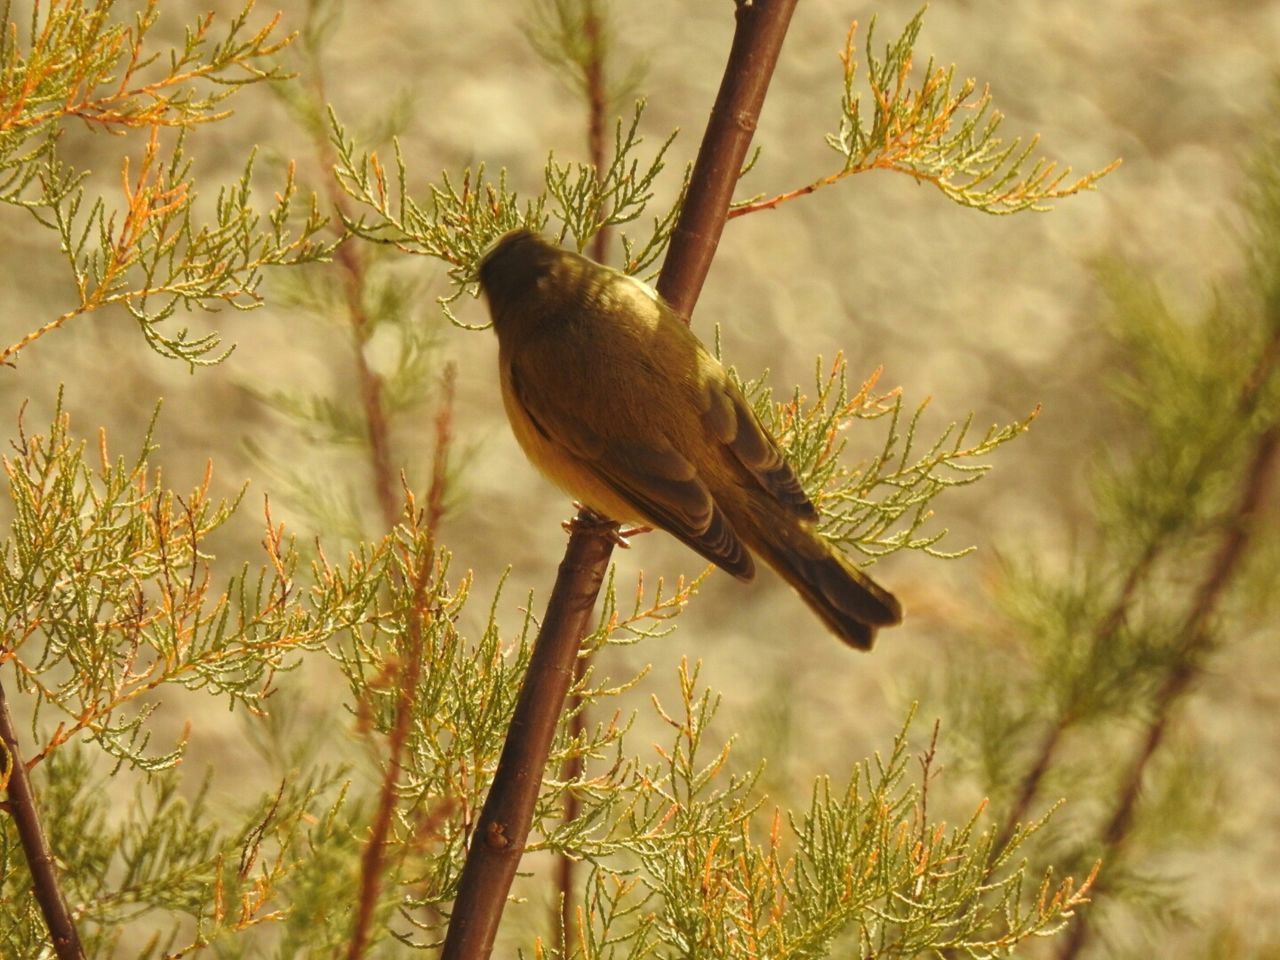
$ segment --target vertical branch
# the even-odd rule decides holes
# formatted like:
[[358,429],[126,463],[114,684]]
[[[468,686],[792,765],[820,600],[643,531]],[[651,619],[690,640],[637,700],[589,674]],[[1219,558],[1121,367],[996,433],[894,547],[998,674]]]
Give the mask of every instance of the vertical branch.
[[[605,135],[607,103],[607,88],[604,74],[605,60],[604,26],[600,17],[595,0],[585,0],[584,30],[588,43],[588,55],[584,68],[585,89],[588,106],[588,151],[590,160],[599,177],[605,166]],[[609,232],[607,225],[595,234],[591,249],[591,257],[602,264],[607,256]]]
[[[396,490],[398,473],[392,462],[388,416],[384,399],[382,377],[369,366],[365,349],[372,332],[372,322],[364,301],[368,272],[367,260],[360,249],[344,237],[335,251],[334,260],[341,272],[344,303],[351,328],[353,359],[356,370],[360,402],[366,428],[372,479],[384,531],[392,529],[400,519],[401,505]],[[326,197],[339,215],[335,223],[350,222],[351,216],[347,198],[333,173],[337,160],[332,145],[321,129],[313,124],[307,124],[322,171]],[[310,58],[310,87],[315,106],[322,110],[327,102],[322,60],[318,50],[312,50]]]
[[442,960],[481,960],[490,956],[505,902],[527,838],[551,744],[574,672],[581,637],[585,634],[613,547],[605,525],[589,525],[578,515],[554,585],[519,696],[495,776],[469,847],[442,954]]
[[763,102],[797,0],[736,0],[736,28],[729,57],[729,68],[725,72],[692,173],[687,198],[674,231],[657,289],[677,313],[689,318],[707,276],[721,236],[735,188],[753,136]]
[[[1227,520],[1228,529],[1197,592],[1191,609],[1179,632],[1178,660],[1158,690],[1145,737],[1121,789],[1120,797],[1103,834],[1103,857],[1113,858],[1122,850],[1131,836],[1134,814],[1148,766],[1163,742],[1173,713],[1203,671],[1203,659],[1212,646],[1212,633],[1208,628],[1208,622],[1247,553],[1254,530],[1254,519],[1264,499],[1280,445],[1280,424],[1272,424],[1258,436],[1246,473],[1239,502]],[[1090,928],[1083,915],[1076,923],[1058,955],[1060,960],[1074,960],[1090,938]],[[1100,893],[1106,876],[1104,872],[1094,894]]]
[[[1016,800],[1008,812],[993,847],[997,851],[1004,849],[1013,837],[1018,826],[1026,820],[1032,803],[1052,765],[1063,737],[1078,718],[1064,710],[1056,718],[1042,740],[1034,761],[1021,782]],[[1115,602],[1092,637],[1091,642],[1095,649],[1110,643],[1123,623],[1140,586],[1153,567],[1162,550],[1162,542],[1157,539],[1150,542],[1142,554],[1130,569]]]
[[[435,562],[434,540],[437,527],[442,515],[448,451],[452,433],[452,412],[454,367],[446,367],[442,402],[436,420],[436,432],[431,485],[424,520],[426,540],[413,575],[407,621],[407,642],[402,665],[398,671],[397,702],[389,739],[389,754],[370,835],[361,857],[360,889],[355,923],[347,954],[348,960],[361,960],[368,948],[386,857],[386,844],[394,814],[405,746],[411,726],[423,666],[424,624],[431,612],[422,608]],[[415,526],[418,518],[410,501],[408,523]]]
[[[370,465],[384,530],[394,527],[399,517],[399,504],[394,491],[396,472],[392,464],[387,413],[383,398],[382,377],[369,366],[365,350],[371,331],[370,319],[363,302],[366,279],[366,265],[363,256],[351,242],[343,242],[335,251],[335,260],[342,271],[346,306],[351,323],[353,336],[353,357],[356,367],[361,404],[365,419],[369,445]],[[326,180],[326,188],[332,202],[340,209],[343,205],[342,197],[331,175]],[[331,157],[326,163],[325,170],[332,170],[333,163]]]
[[83,960],[84,954],[75,925],[59,884],[56,865],[41,820],[27,769],[20,750],[16,731],[8,705],[4,687],[0,683],[0,736],[5,754],[5,811],[13,818],[33,882],[35,896],[49,932],[57,960]]
[[[1062,712],[1042,740],[1034,762],[1021,783],[1016,801],[1006,817],[994,847],[997,851],[1007,845],[1019,824],[1024,821],[1045,777],[1050,769],[1063,736],[1078,718]],[[1130,570],[1115,602],[1093,636],[1092,642],[1095,649],[1109,643],[1123,624],[1139,588],[1166,549],[1170,531],[1166,531],[1151,540]],[[1243,388],[1235,404],[1235,415],[1245,421],[1254,416],[1264,388],[1280,365],[1280,335],[1274,335],[1266,343],[1258,360],[1245,378]],[[1217,464],[1216,457],[1204,456],[1204,462],[1209,465]]]
[[[491,954],[505,902],[527,838],[550,747],[572,678],[579,648],[613,549],[612,533],[617,525],[586,524],[581,516],[575,524],[551,594],[494,779],[469,848],[442,953],[442,960],[483,960]],[[658,290],[686,317],[693,311],[725,221],[733,191],[796,0],[739,0],[735,35],[719,93],[700,150],[689,192],[659,279]]]
[[[604,28],[595,0],[584,0],[583,29],[587,40],[588,54],[583,66],[583,77],[588,110],[587,138],[589,158],[598,179],[605,168],[605,132],[607,104]],[[556,862],[556,884],[558,904],[554,909],[553,926],[553,942],[558,952],[563,955],[573,920],[576,861],[562,852]],[[587,718],[580,696],[574,695],[570,704],[569,735],[574,741],[586,734]],[[593,237],[590,256],[598,262],[606,262],[610,231],[606,224]],[[561,779],[571,784],[580,778],[583,770],[583,758],[575,753],[564,762]],[[566,824],[577,819],[580,809],[578,795],[570,789],[565,791],[562,816]],[[574,683],[581,681],[589,664],[587,656],[579,656],[575,663]]]

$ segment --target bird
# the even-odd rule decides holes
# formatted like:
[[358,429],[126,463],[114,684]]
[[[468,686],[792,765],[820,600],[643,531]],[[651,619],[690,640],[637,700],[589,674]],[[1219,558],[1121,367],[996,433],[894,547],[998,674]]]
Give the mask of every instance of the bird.
[[664,530],[737,579],[749,582],[755,575],[754,553],[787,581],[834,634],[853,648],[870,650],[878,629],[902,622],[899,600],[850,562],[816,530],[819,515],[789,463],[721,364],[657,292],[636,278],[564,248],[531,229],[507,231],[488,246],[479,262],[477,277],[497,338],[501,395],[515,438],[531,462],[550,480],[596,514],[620,522],[639,522]]

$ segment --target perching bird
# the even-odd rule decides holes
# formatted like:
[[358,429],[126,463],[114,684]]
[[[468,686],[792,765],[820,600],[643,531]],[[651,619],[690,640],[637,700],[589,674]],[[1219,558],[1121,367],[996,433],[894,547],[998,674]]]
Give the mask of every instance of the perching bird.
[[558,246],[523,228],[502,236],[484,255],[478,273],[499,342],[500,381],[505,408],[517,440],[531,461],[551,480],[593,511],[618,521],[639,520],[668,531],[710,561],[745,582],[754,578],[753,552],[776,570],[842,640],[859,649],[871,648],[877,628],[901,622],[899,601],[851,564],[816,532],[817,513],[785,459],[723,367],[654,291],[633,278]]

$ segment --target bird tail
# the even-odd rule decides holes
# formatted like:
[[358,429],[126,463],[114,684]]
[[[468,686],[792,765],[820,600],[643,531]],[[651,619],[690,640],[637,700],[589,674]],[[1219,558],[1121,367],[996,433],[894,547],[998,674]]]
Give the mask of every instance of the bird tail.
[[877,628],[899,624],[902,619],[901,606],[895,597],[854,566],[834,547],[818,535],[811,522],[797,518],[793,523],[783,523],[766,530],[756,526],[750,546],[793,587],[834,633],[849,645],[861,650],[869,650],[873,645]]

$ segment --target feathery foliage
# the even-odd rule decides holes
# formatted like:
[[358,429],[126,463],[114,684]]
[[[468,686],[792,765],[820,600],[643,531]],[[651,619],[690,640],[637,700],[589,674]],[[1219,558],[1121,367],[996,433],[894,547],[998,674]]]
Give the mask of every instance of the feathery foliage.
[[[928,404],[927,400],[907,415],[900,387],[877,394],[880,370],[874,371],[854,393],[850,391],[846,361],[841,354],[826,372],[820,357],[815,365],[815,396],[811,401],[796,388],[789,402],[776,403],[764,375],[749,382],[738,381],[763,422],[778,439],[810,497],[822,514],[820,529],[827,538],[844,547],[856,549],[874,558],[903,549],[919,549],[939,558],[956,558],[973,549],[948,552],[937,549],[947,529],[920,533],[933,516],[931,502],[946,489],[975,483],[991,469],[982,459],[1029,428],[1039,409],[1024,419],[1003,426],[993,425],[977,440],[969,441],[972,418],[948,426],[927,448],[917,449],[917,426]],[[842,459],[848,439],[843,435],[857,421],[888,420],[880,451],[861,465],[851,468]]]
[[[339,162],[336,173],[344,191],[371,214],[347,222],[348,229],[367,239],[393,244],[404,251],[444,260],[454,290],[440,301],[446,307],[474,287],[476,270],[486,246],[501,234],[520,227],[543,231],[552,215],[560,222],[559,239],[571,236],[581,251],[601,229],[621,226],[639,219],[653,196],[653,187],[675,135],[668,136],[648,161],[636,156],[645,139],[639,133],[644,101],[637,101],[630,124],[617,121],[612,156],[603,172],[582,164],[561,164],[550,154],[545,167],[546,192],[525,203],[507,188],[505,170],[495,181],[487,179],[483,164],[464,170],[458,179],[445,172],[439,184],[431,184],[427,201],[415,200],[408,185],[409,172],[397,141],[395,145],[395,176],[392,185],[376,152],[358,154],[356,145],[334,115],[332,135]],[[644,272],[664,253],[683,194],[653,220],[653,229],[643,241],[621,234],[629,272]]]
[[[194,795],[183,795],[176,769],[162,770],[138,785],[125,803],[114,802],[111,778],[99,773],[87,747],[76,743],[51,754],[39,767],[42,804],[50,836],[63,861],[76,868],[64,872],[64,888],[75,904],[88,956],[112,956],[132,931],[154,931],[141,949],[130,954],[144,960],[198,956],[208,945],[230,946],[260,925],[279,921],[280,890],[298,882],[295,875],[312,855],[306,846],[323,832],[315,826],[341,814],[344,805],[335,774],[317,771],[289,780],[245,805],[233,822],[224,824],[208,798],[213,778],[208,775]],[[32,897],[26,863],[9,829],[0,833],[0,946],[7,957],[41,956],[49,938]]]
[[[1272,134],[1255,159],[1245,205],[1249,226],[1242,236],[1243,283],[1219,284],[1210,307],[1199,316],[1173,309],[1157,287],[1131,267],[1108,265],[1101,274],[1114,306],[1108,324],[1113,350],[1107,374],[1121,436],[1098,446],[1091,478],[1096,525],[1066,570],[1055,570],[1021,551],[1007,559],[999,598],[1013,638],[993,650],[988,636],[959,653],[970,666],[953,674],[944,702],[984,788],[1011,811],[1005,834],[1033,807],[1065,792],[1100,798],[1058,817],[1055,859],[1073,866],[1104,858],[1097,890],[1116,911],[1144,924],[1175,922],[1191,908],[1159,864],[1220,837],[1225,821],[1219,800],[1228,759],[1177,720],[1201,678],[1223,658],[1272,634],[1267,584],[1275,583],[1277,557],[1266,536],[1268,484],[1274,484],[1280,421],[1280,142]],[[1077,932],[1059,956],[1074,957],[1087,936]],[[1161,747],[1177,730],[1178,755]],[[1113,760],[1101,768],[1094,761],[1103,748]]]
[[977,827],[984,808],[955,828],[928,818],[927,799],[932,749],[924,757],[921,783],[907,782],[911,755],[904,726],[887,757],[877,756],[854,768],[842,789],[825,777],[814,783],[809,807],[797,811],[769,810],[755,787],[758,773],[728,774],[729,744],[708,748],[704,741],[718,705],[718,696],[698,688],[697,667],[681,662],[678,709],[668,711],[654,698],[654,708],[672,734],[654,762],[627,766],[612,772],[622,788],[605,809],[588,800],[578,821],[564,830],[582,833],[582,820],[595,828],[570,848],[593,865],[586,894],[565,957],[644,956],[665,946],[683,956],[742,958],[765,956],[818,957],[848,955],[907,958],[954,947],[975,957],[1002,956],[1026,938],[1055,931],[1087,897],[1091,877],[1080,884],[1043,875],[1030,906],[1023,889],[1029,878],[1012,851],[1040,826],[1021,832],[1011,848],[996,849],[993,831]]
[[[272,299],[301,329],[300,346],[318,354],[335,341],[348,347],[334,376],[342,383],[354,367],[355,388],[317,392],[313,385],[291,386],[279,380],[269,388],[246,383],[245,390],[293,427],[289,435],[303,438],[325,467],[299,469],[293,454],[269,448],[251,436],[244,439],[246,450],[272,481],[280,499],[309,517],[313,530],[335,534],[352,544],[384,533],[399,521],[401,482],[420,490],[419,463],[393,444],[393,437],[426,412],[429,401],[452,390],[452,372],[441,376],[441,323],[426,294],[430,279],[424,272],[399,269],[392,249],[356,242],[344,229],[349,203],[332,174],[336,158],[329,137],[326,91],[329,84],[329,50],[344,25],[342,4],[319,0],[308,4],[299,42],[290,48],[296,73],[289,81],[272,85],[295,125],[309,137],[311,158],[301,158],[299,177],[319,196],[327,227],[336,242],[332,270],[323,264],[279,273],[273,278]],[[385,112],[366,119],[364,127],[376,142],[388,140],[404,128],[409,90]]]
[[[91,954],[132,951],[146,957],[370,954],[438,945],[530,656],[536,599],[477,598],[437,535],[445,497],[451,378],[444,376],[430,492],[419,507],[387,424],[420,402],[437,343],[409,307],[420,287],[378,276],[396,249],[441,259],[450,283],[443,309],[472,289],[481,251],[512,227],[550,228],[582,251],[603,230],[619,228],[627,272],[648,274],[665,250],[685,195],[656,196],[675,136],[644,146],[641,100],[614,128],[612,154],[596,166],[546,159],[543,192],[521,199],[479,162],[419,192],[398,139],[393,174],[352,134],[325,104],[321,53],[338,8],[318,2],[303,30],[302,92],[278,65],[277,20],[251,31],[249,4],[214,37],[215,17],[201,17],[167,59],[151,44],[158,3],[122,23],[113,0],[57,0],[0,37],[0,197],[55,233],[77,289],[73,307],[3,351],[4,362],[53,329],[111,304],[126,308],[154,350],[194,366],[225,358],[218,334],[170,330],[177,311],[259,304],[263,267],[336,259],[322,279],[290,286],[280,301],[337,321],[353,345],[361,406],[327,396],[257,391],[316,441],[366,450],[384,524],[373,538],[351,491],[286,469],[329,535],[307,557],[266,510],[263,558],[221,575],[209,541],[241,504],[211,496],[210,472],[186,495],[166,488],[153,466],[151,432],[130,459],[76,439],[60,405],[47,432],[19,431],[5,462],[12,524],[0,552],[0,678],[23,719],[24,737],[3,751],[3,787],[29,770],[64,893]],[[610,677],[604,648],[655,642],[672,629],[702,581],[637,581],[633,597],[608,576],[598,629],[582,641],[571,716],[563,718],[545,770],[527,851],[579,858],[591,870],[562,949],[546,947],[534,930],[519,943],[541,957],[916,955],[946,950],[993,957],[1058,929],[1085,901],[1093,876],[1078,883],[1021,861],[1040,823],[1002,835],[977,808],[952,827],[928,813],[933,745],[912,777],[906,724],[887,755],[818,780],[797,810],[772,810],[754,763],[735,774],[729,746],[707,736],[719,700],[687,662],[677,671],[678,705],[635,709],[651,678],[646,665]],[[765,421],[781,438],[824,516],[824,533],[873,557],[908,547],[947,557],[926,521],[935,495],[984,474],[982,458],[1026,427],[1021,421],[968,440],[968,421],[923,444],[899,390],[877,395],[875,375],[853,391],[841,361],[818,378],[816,399],[775,403],[763,379],[745,385]],[[946,126],[972,93],[931,68],[922,93],[906,93],[918,17],[882,62],[869,55],[878,112],[870,131],[861,126],[847,51],[845,116],[849,166],[904,168],[927,180],[945,159],[971,179],[967,186],[936,175],[948,196],[984,209],[1021,209],[1073,191],[1042,165],[1015,181],[1024,154],[998,152],[990,119],[971,150]],[[226,117],[226,97],[257,81],[272,80],[313,142],[320,196],[293,226],[301,177],[291,163],[270,212],[255,211],[250,162],[200,223],[187,149],[198,145],[199,125]],[[155,745],[160,694],[214,695],[257,740],[281,739],[267,754],[277,776],[268,790],[244,785],[246,771],[216,770],[197,788],[180,778],[187,740]],[[30,892],[37,870],[15,816],[0,817],[0,945],[7,956],[47,954],[51,939]],[[90,171],[65,156],[62,130],[77,120],[142,145],[123,165],[122,199],[94,195]],[[342,715],[317,722],[319,749],[305,750],[285,730],[301,664],[338,674]],[[595,7],[556,0],[540,7],[543,55],[579,77],[593,55],[569,49]],[[843,428],[860,419],[883,424],[876,454],[857,466],[842,465]],[[389,367],[368,361],[375,332],[399,338]],[[634,730],[647,719],[667,732],[655,756]],[[331,561],[333,534],[346,534],[351,550]],[[381,259],[351,237],[387,244]],[[115,787],[129,777],[135,791],[123,804]],[[369,922],[353,935],[353,904]],[[540,885],[534,861],[524,890]],[[216,799],[230,778],[235,800]],[[560,817],[571,794],[578,816]]]
[[[184,45],[161,54],[150,37],[160,14],[155,0],[125,23],[117,21],[116,0],[58,0],[45,6],[35,4],[25,32],[11,19],[12,5],[5,3],[0,49],[0,204],[27,211],[40,226],[54,232],[70,272],[74,305],[0,351],[0,363],[9,363],[30,344],[73,319],[115,304],[127,310],[154,351],[192,365],[216,363],[225,357],[220,335],[166,327],[178,312],[229,306],[249,310],[262,302],[258,289],[264,267],[313,261],[327,255],[328,247],[314,238],[324,224],[313,204],[295,226],[296,189],[291,169],[267,214],[254,208],[251,186],[254,159],[250,156],[239,179],[219,191],[212,221],[197,219],[191,164],[184,151],[187,130],[228,117],[225,101],[245,85],[281,76],[271,58],[289,41],[278,36],[279,15],[255,31],[250,28],[251,0],[216,33],[216,16],[208,14],[186,29]],[[135,142],[137,133],[145,137],[140,151],[121,159],[119,196],[95,195],[89,185],[90,171],[70,159],[61,144],[68,125],[77,121]]]
[[[587,101],[600,98],[600,113],[611,116],[621,114],[638,87],[645,72],[644,61],[635,61],[619,73],[616,69],[619,57],[615,49],[614,37],[618,31],[610,4],[599,0],[534,0],[525,29],[526,36],[537,53],[565,82],[575,94]],[[594,76],[606,66],[613,68],[617,76]]]
[[850,26],[840,58],[843,68],[842,112],[838,132],[826,135],[826,143],[844,159],[840,170],[799,188],[770,197],[758,196],[735,204],[731,217],[772,208],[861,172],[879,169],[902,172],[920,182],[933,184],[954,202],[991,214],[1011,214],[1026,210],[1047,210],[1051,202],[1094,188],[1098,180],[1119,166],[1118,159],[1102,169],[1071,180],[1071,168],[1034,155],[1040,137],[1006,142],[997,135],[1004,117],[993,109],[988,87],[979,93],[976,80],[969,78],[957,84],[954,66],[943,68],[930,59],[919,79],[913,77],[915,47],[926,10],[922,7],[879,59],[873,46],[875,17],[868,30],[865,48],[871,105],[870,116],[864,118],[862,95],[856,91],[857,60],[855,50],[856,21]]

